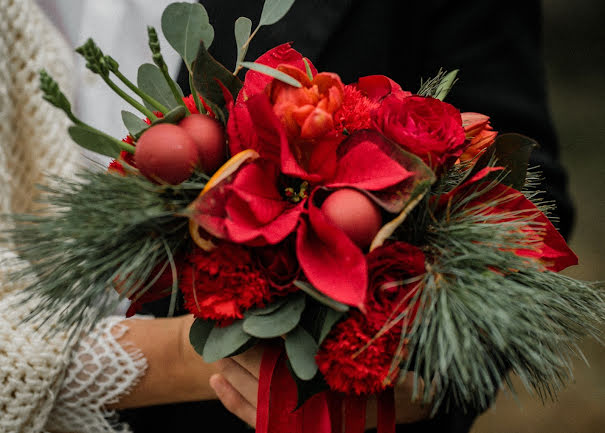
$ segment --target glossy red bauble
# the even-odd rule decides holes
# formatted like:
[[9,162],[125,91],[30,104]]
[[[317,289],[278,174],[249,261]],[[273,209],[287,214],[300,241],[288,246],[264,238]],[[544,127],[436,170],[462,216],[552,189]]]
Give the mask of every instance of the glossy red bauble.
[[180,121],[179,126],[189,134],[195,143],[199,157],[199,168],[208,175],[212,174],[225,162],[226,156],[226,141],[223,127],[218,121],[202,114],[192,114]]
[[189,178],[198,162],[198,154],[196,146],[193,140],[187,132],[178,126],[170,124],[160,124],[151,127],[142,134],[136,144],[135,153],[135,162],[137,167],[146,178],[158,183],[179,184]]
[[372,202],[367,196],[353,189],[341,189],[332,193],[324,202],[321,207],[322,211],[329,221],[339,228],[358,246],[363,249],[369,246],[373,239],[380,229],[382,224],[382,219],[380,211],[377,205]]

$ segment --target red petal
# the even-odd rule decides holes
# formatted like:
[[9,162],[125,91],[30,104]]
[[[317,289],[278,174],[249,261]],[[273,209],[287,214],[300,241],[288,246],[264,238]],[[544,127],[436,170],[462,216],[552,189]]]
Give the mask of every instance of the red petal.
[[407,170],[396,161],[383,152],[376,144],[366,138],[356,139],[355,136],[348,139],[353,143],[347,145],[347,152],[339,158],[336,174],[331,182],[326,186],[330,187],[351,186],[371,191],[377,191],[397,184],[412,176],[412,173]]
[[243,243],[256,246],[279,243],[295,230],[298,221],[303,208],[304,201],[295,206],[283,200],[276,186],[278,173],[277,167],[268,160],[256,160],[244,166],[232,177],[227,179],[211,189],[198,199],[196,206],[196,222],[209,233],[216,237],[238,243]]
[[391,79],[383,75],[372,75],[359,78],[357,83],[357,87],[364,95],[373,100],[381,100],[386,96],[394,92],[403,94],[410,97],[411,93],[402,90],[401,86]]
[[[290,43],[285,43],[274,48],[259,57],[255,62],[275,68],[283,64],[291,65],[303,71],[306,70],[302,55],[291,47]],[[246,74],[243,87],[238,97],[238,101],[242,98],[247,98],[263,92],[268,84],[274,79],[270,76],[255,71],[249,70]],[[313,75],[317,74],[317,71],[309,60],[309,64]]]
[[340,229],[329,223],[321,211],[309,202],[309,222],[302,218],[297,233],[297,256],[300,264],[306,276],[314,287],[323,294],[339,302],[360,308],[364,305],[367,285],[367,266],[365,258],[362,252]]

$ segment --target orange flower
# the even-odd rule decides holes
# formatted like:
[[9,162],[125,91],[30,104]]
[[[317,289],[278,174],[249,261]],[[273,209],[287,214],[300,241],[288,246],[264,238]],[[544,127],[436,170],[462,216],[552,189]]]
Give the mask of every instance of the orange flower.
[[463,153],[459,158],[458,162],[466,162],[474,160],[484,152],[494,141],[498,133],[491,126],[488,116],[478,113],[469,112],[461,113],[465,133],[467,141],[467,146]]
[[344,93],[344,87],[338,75],[331,73],[320,73],[314,76],[312,80],[308,77],[306,73],[293,66],[282,64],[277,69],[291,76],[302,84],[302,88],[297,88],[277,80],[273,80],[269,85],[266,90],[276,115],[285,126],[289,138],[308,140],[319,139],[334,129],[334,123],[333,114],[341,107]]

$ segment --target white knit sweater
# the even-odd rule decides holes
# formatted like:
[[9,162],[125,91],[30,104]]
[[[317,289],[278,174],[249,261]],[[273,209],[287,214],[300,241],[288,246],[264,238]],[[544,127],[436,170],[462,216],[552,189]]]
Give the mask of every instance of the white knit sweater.
[[[22,299],[19,284],[11,284],[7,279],[6,259],[13,255],[7,245],[0,249],[0,369],[0,433],[51,432],[128,432],[127,426],[112,423],[112,413],[103,409],[105,405],[115,401],[132,387],[145,371],[146,361],[135,348],[123,347],[118,342],[128,329],[119,318],[107,318],[94,331],[75,344],[69,344],[62,333],[49,338],[32,324],[21,323],[26,314],[36,307],[36,299]],[[64,114],[43,101],[38,86],[38,70],[43,67],[56,79],[66,94],[70,94],[71,51],[56,29],[50,24],[32,0],[0,0],[0,214],[33,210],[37,183],[44,183],[46,173],[69,177],[76,167],[81,155],[66,133],[69,122]],[[0,231],[7,228],[6,220],[0,220]]]

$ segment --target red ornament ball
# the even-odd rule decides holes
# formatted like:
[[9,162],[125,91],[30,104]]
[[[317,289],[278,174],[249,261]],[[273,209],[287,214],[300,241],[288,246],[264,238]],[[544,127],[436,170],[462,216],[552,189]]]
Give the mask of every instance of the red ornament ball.
[[135,159],[136,165],[143,175],[154,182],[178,185],[189,178],[198,162],[198,154],[196,146],[193,140],[186,131],[178,126],[170,124],[160,124],[151,127],[142,134],[136,144],[135,153]]
[[193,114],[184,118],[178,125],[188,133],[195,143],[199,157],[199,168],[205,173],[209,175],[213,173],[225,162],[226,156],[226,141],[223,127],[218,121],[202,114]]
[[382,224],[382,218],[379,208],[365,195],[353,189],[341,189],[332,193],[324,202],[321,207],[322,211],[330,222],[338,227],[358,246],[363,249],[369,246],[373,239],[380,229]]

